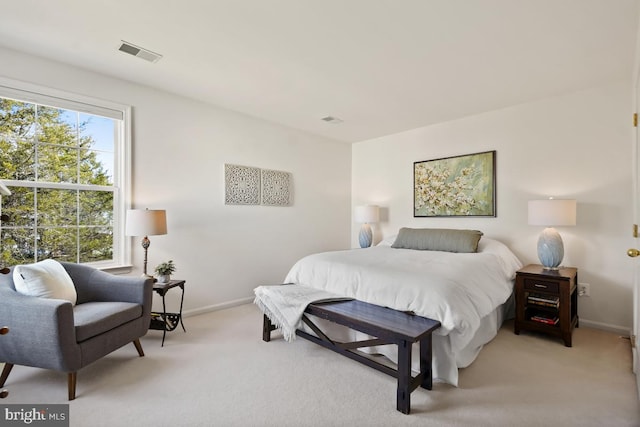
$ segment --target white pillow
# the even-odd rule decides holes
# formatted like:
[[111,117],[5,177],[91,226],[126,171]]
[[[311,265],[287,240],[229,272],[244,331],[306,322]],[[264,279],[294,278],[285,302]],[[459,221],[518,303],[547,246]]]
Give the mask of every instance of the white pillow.
[[478,244],[478,252],[495,254],[500,260],[505,277],[509,280],[515,279],[516,271],[522,268],[523,264],[511,250],[503,243],[489,238],[483,237]]
[[395,234],[385,238],[376,245],[378,246],[391,246],[395,241],[397,237],[397,234]]
[[14,267],[13,276],[16,291],[24,295],[55,299],[61,299],[69,301],[75,306],[77,299],[77,293],[71,278],[62,265],[57,261],[48,259],[37,263],[25,265],[18,265]]

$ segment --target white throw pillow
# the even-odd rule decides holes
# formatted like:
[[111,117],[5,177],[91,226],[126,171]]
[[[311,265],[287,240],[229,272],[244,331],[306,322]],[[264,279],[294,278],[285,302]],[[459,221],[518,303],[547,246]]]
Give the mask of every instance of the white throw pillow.
[[47,298],[68,300],[75,306],[77,299],[77,293],[71,278],[62,265],[57,261],[50,259],[32,264],[24,265],[18,265],[14,267],[13,276],[15,287],[18,292],[24,295]]

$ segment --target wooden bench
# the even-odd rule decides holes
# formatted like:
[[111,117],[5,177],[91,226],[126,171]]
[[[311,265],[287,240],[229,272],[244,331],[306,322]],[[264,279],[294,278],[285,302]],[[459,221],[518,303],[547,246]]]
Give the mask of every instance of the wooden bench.
[[[397,410],[405,414],[410,413],[410,393],[419,386],[432,390],[432,332],[440,327],[440,322],[413,314],[355,300],[321,303],[312,303],[307,306],[305,313],[339,324],[375,337],[369,340],[343,343],[331,340],[326,334],[305,315],[303,315],[303,322],[311,328],[317,336],[298,330],[297,335],[302,337],[387,374],[397,378]],[[387,344],[396,344],[398,349],[398,357],[397,368],[390,367],[375,360],[369,355],[356,349],[360,348]],[[420,373],[413,378],[411,368],[412,346],[415,342],[420,344]],[[263,322],[263,340],[268,342],[275,327],[265,314]]]

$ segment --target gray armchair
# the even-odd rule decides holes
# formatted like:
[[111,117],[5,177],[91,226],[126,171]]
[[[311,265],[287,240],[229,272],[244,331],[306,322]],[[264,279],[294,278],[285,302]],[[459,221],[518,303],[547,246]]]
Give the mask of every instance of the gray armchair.
[[138,338],[146,334],[150,323],[153,280],[144,278],[115,276],[85,265],[68,263],[62,263],[72,280],[77,291],[77,303],[74,307],[69,301],[26,296],[16,292],[11,274],[0,275],[0,324],[10,328],[11,333],[3,336],[0,345],[0,362],[6,362],[0,378],[0,389],[4,385],[14,365],[21,365],[68,372],[68,400],[75,399],[77,370],[129,343],[134,344],[140,357],[145,356]]

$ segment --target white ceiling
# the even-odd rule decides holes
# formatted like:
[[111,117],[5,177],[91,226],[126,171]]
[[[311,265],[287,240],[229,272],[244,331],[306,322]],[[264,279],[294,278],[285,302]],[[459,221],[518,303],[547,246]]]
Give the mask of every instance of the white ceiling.
[[[0,45],[168,91],[345,142],[355,142],[602,84],[615,79],[631,78],[638,13],[637,0],[177,0],[0,0]],[[163,55],[162,59],[154,64],[117,51],[122,39]],[[342,124],[328,124],[320,119],[331,114],[344,120]]]

